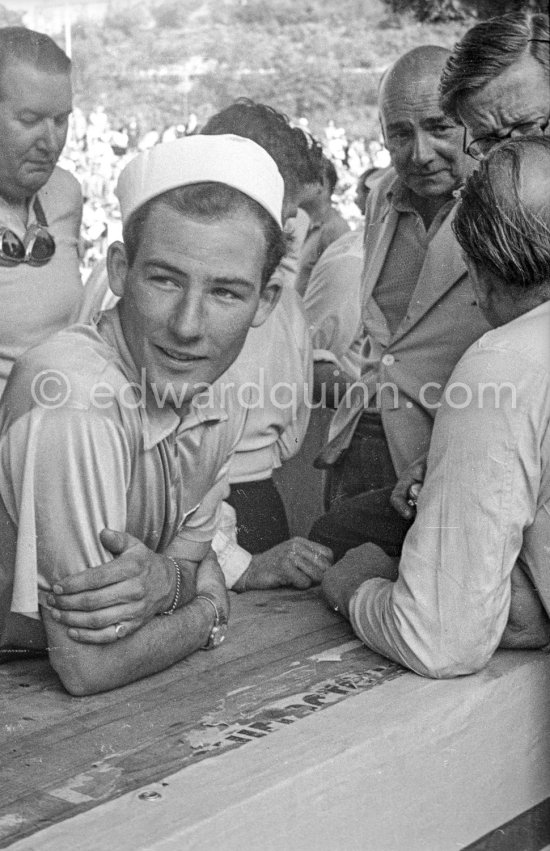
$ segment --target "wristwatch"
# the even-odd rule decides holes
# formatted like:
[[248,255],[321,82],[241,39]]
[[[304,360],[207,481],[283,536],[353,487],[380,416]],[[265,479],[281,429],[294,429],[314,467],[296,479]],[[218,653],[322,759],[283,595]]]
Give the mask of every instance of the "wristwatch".
[[197,595],[195,599],[206,599],[214,609],[215,619],[206,644],[202,649],[207,650],[215,649],[221,645],[225,639],[227,628],[228,618],[223,610],[216,602],[214,595],[204,591],[204,593]]

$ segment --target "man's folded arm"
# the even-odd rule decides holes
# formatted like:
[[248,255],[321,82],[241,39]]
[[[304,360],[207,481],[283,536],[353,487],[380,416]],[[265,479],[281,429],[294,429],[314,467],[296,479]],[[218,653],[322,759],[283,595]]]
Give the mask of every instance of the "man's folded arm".
[[131,635],[110,644],[84,644],[74,641],[68,636],[67,627],[55,622],[45,608],[41,610],[47,634],[49,660],[68,692],[76,696],[82,696],[108,690],[134,681],[160,671],[179,661],[206,644],[212,624],[211,607],[200,600],[194,599],[170,616],[155,618]]
[[215,600],[218,611],[228,615],[229,605],[225,583],[214,553],[209,550],[197,569],[195,597],[170,615],[155,617],[132,634],[107,644],[82,643],[73,641],[66,626],[55,621],[47,609],[41,609],[47,635],[49,660],[67,690],[77,697],[112,689],[161,671],[183,659],[196,650],[206,646],[213,624],[211,602],[200,595],[207,592]]
[[[177,547],[170,547],[171,556],[154,552],[129,533],[104,529],[99,536],[103,545],[114,557],[114,561],[92,567],[82,572],[68,575],[57,581],[50,593],[43,595],[52,618],[70,628],[69,637],[78,642],[101,644],[111,643],[122,635],[126,636],[141,628],[159,613],[179,608],[192,600],[196,592],[196,572],[199,563],[208,551],[208,545],[201,547],[200,557],[192,559],[183,556]],[[115,634],[115,625],[119,631]]]
[[[117,640],[113,627],[119,624],[123,635],[128,635],[141,628],[154,617],[173,606],[179,608],[189,602],[195,594],[195,581],[197,569],[209,553],[211,541],[215,531],[223,497],[229,489],[227,478],[228,463],[224,463],[218,472],[211,487],[162,553],[155,552],[123,529],[103,529],[99,536],[106,550],[114,557],[114,561],[101,565],[97,564],[80,573],[62,577],[47,598],[48,607],[55,612],[56,619],[71,629],[69,637],[81,643],[106,644]],[[177,586],[176,562],[180,573],[179,592]],[[238,575],[245,569],[243,564]]]

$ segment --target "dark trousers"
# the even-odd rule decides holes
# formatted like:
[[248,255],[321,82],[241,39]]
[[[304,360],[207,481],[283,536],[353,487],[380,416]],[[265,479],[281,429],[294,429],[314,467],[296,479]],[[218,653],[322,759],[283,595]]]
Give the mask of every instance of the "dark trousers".
[[335,560],[339,560],[350,549],[368,542],[375,543],[391,556],[398,556],[411,522],[401,517],[390,504],[390,496],[397,479],[385,436],[380,415],[374,412],[365,412],[359,421],[350,445],[340,460],[329,470],[327,488],[329,510],[315,521],[309,535],[310,539],[333,549]]
[[290,532],[284,506],[281,498],[272,479],[248,482],[231,485],[231,495],[226,501],[235,509],[237,520],[237,540],[240,546],[253,555],[267,551],[276,545],[290,538]]

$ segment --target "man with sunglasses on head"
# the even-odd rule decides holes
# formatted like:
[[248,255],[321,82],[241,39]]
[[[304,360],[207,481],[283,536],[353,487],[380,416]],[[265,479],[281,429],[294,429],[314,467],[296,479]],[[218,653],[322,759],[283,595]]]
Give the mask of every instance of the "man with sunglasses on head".
[[62,50],[46,35],[21,27],[0,28],[0,391],[2,392],[14,362],[26,349],[41,342],[53,333],[68,325],[76,316],[82,297],[82,285],[79,270],[78,245],[82,208],[80,187],[73,176],[56,166],[66,139],[69,115],[72,109],[71,62]]
[[445,113],[464,126],[464,150],[477,161],[482,160],[494,146],[509,138],[548,135],[550,112],[550,50],[549,17],[543,14],[529,14],[524,12],[505,15],[481,22],[468,31],[457,45],[448,60],[441,79],[441,104]]

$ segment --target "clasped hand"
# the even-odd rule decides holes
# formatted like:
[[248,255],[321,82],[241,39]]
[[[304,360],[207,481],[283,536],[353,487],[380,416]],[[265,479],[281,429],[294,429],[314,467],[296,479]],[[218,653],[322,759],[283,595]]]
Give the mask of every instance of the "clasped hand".
[[288,586],[303,590],[320,583],[327,568],[332,564],[333,558],[332,551],[321,544],[299,537],[295,537],[277,545],[266,552],[254,555],[246,572],[232,588],[237,592],[246,590],[265,589]]
[[[114,556],[115,560],[66,577],[56,582],[45,600],[53,620],[68,626],[68,635],[74,640],[84,643],[109,643],[122,636],[130,635],[149,621],[157,614],[169,607],[174,596],[176,584],[174,564],[164,556],[153,552],[131,534],[105,529],[99,534],[103,546]],[[189,598],[189,585],[194,586],[194,578],[183,572],[183,578],[187,588],[182,590]],[[117,624],[122,624],[122,632],[117,637],[112,627]]]
[[404,519],[411,519],[415,516],[416,502],[422,488],[426,473],[427,456],[425,455],[411,464],[402,472],[392,492],[390,500],[393,507]]

